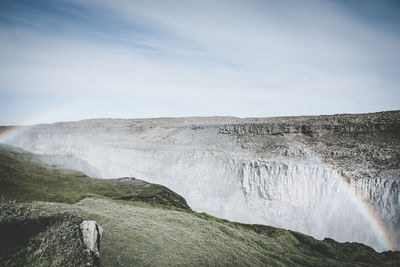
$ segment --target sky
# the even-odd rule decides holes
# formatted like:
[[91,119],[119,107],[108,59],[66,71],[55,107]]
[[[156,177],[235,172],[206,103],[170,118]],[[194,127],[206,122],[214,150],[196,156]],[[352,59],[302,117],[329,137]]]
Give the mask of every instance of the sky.
[[98,118],[130,118],[208,116],[258,117],[347,113],[361,113],[400,109],[400,0],[279,0],[195,0],[125,0],[116,1],[102,0],[0,0],[0,125],[30,124]]

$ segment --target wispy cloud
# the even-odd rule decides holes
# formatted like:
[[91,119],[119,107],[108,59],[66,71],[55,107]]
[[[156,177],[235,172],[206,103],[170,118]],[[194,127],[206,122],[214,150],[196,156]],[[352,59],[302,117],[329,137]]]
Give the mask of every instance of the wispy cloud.
[[394,1],[366,1],[356,6],[348,1],[201,1],[3,1],[0,6],[0,108],[5,111],[0,118],[0,123],[31,123],[99,117],[139,117],[209,115],[264,116],[338,113],[343,112],[365,112],[400,108],[400,31],[400,6]]

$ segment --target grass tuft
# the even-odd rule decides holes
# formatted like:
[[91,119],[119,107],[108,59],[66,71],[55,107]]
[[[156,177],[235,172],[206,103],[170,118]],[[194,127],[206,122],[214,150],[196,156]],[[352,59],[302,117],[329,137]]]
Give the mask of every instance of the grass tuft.
[[50,216],[40,216],[38,208],[34,205],[24,205],[14,201],[9,201],[1,196],[0,201],[0,266],[94,266],[94,260],[85,251],[85,246],[82,240],[79,225],[82,221],[80,217],[70,214],[54,214]]

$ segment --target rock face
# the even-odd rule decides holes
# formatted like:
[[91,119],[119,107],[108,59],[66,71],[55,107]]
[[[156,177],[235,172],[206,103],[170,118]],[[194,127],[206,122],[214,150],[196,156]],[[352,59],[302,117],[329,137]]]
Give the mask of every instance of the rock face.
[[99,251],[100,249],[100,244],[103,232],[103,228],[99,226],[98,226],[96,221],[88,220],[90,221],[84,221],[80,224],[80,228],[82,233],[82,237],[85,245],[86,245],[88,253],[93,256],[98,258],[100,255]]
[[25,129],[8,143],[36,153],[58,155],[67,160],[69,155],[79,159],[91,166],[103,177],[115,177],[132,176],[165,185],[184,197],[193,209],[239,222],[265,224],[303,232],[320,239],[328,237],[341,241],[357,241],[371,246],[378,250],[400,249],[400,111],[371,114],[273,118],[256,118],[242,119],[229,117],[144,119],[131,120],[103,119],[32,126]]

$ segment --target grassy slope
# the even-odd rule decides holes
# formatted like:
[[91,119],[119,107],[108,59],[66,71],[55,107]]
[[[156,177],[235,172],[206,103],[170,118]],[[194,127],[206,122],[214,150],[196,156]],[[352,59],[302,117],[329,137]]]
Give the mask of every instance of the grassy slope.
[[50,168],[36,160],[34,154],[10,146],[0,145],[0,194],[20,201],[47,201],[69,203],[75,203],[82,199],[93,196],[100,197],[106,197],[114,199],[135,200],[176,207],[184,209],[190,209],[187,204],[184,198],[165,187],[160,185],[148,183],[137,179],[100,179],[90,178],[80,172],[64,169],[60,169]]
[[245,225],[226,221],[208,215],[169,209],[161,209],[143,204],[139,206],[102,199],[89,198],[74,205],[69,205],[58,203],[38,203],[39,207],[47,214],[51,214],[66,210],[80,216],[93,218],[106,229],[102,242],[101,255],[101,263],[107,266],[167,266],[176,265],[195,266],[202,265],[213,266],[217,265],[240,266],[390,266],[400,266],[400,255],[393,253],[380,254],[368,247],[360,244],[352,243],[341,244],[334,241],[319,241],[305,235],[277,228],[258,225]]
[[46,216],[40,215],[37,208],[31,206],[27,207],[19,204],[14,201],[8,201],[0,197],[0,266],[72,266],[76,267],[91,266],[95,265],[94,259],[85,252],[85,246],[82,240],[79,225],[83,221],[80,217],[70,214],[59,214]]
[[[95,219],[105,230],[101,250],[101,264],[107,266],[211,265],[258,266],[264,265],[283,266],[352,266],[359,265],[364,266],[375,265],[400,266],[400,253],[378,253],[366,246],[354,243],[338,243],[332,240],[319,241],[302,234],[272,227],[257,225],[248,225],[230,222],[182,208],[185,204],[178,195],[171,193],[163,187],[154,185],[146,186],[139,182],[116,180],[100,180],[88,178],[77,172],[50,169],[35,161],[32,154],[14,148],[0,147],[0,194],[24,201],[53,201],[36,203],[36,210],[44,218],[54,216],[59,213],[68,212],[87,219]],[[150,203],[155,202],[152,198],[164,201],[160,206],[131,200],[151,200]],[[97,198],[84,198],[87,196],[97,196]],[[160,193],[168,196],[158,197]],[[130,200],[115,200],[125,198]]]

